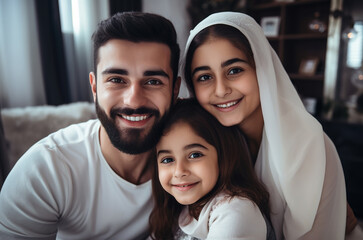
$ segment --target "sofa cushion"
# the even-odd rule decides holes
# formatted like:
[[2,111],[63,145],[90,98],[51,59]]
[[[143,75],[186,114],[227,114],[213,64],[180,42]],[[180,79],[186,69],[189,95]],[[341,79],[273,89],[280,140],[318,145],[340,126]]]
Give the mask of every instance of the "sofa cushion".
[[2,109],[1,115],[2,117],[5,139],[7,142],[8,149],[7,150],[10,168],[14,165],[19,158],[35,143],[49,134],[72,124],[86,121],[90,119],[96,118],[94,103],[81,102],[80,102],[56,106],[33,106],[21,108],[16,108]]

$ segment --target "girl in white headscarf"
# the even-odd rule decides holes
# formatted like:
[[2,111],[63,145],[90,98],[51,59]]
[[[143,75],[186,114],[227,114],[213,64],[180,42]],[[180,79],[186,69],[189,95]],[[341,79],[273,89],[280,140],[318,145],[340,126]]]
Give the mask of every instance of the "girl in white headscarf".
[[191,92],[202,106],[226,126],[238,125],[247,136],[249,148],[254,159],[256,173],[266,186],[270,194],[271,216],[277,239],[332,239],[343,240],[345,235],[347,201],[344,177],[339,157],[333,144],[323,131],[319,122],[306,111],[278,57],[270,45],[259,25],[250,17],[241,13],[224,12],[213,14],[202,21],[191,31],[186,47],[184,59],[184,68],[185,79]]

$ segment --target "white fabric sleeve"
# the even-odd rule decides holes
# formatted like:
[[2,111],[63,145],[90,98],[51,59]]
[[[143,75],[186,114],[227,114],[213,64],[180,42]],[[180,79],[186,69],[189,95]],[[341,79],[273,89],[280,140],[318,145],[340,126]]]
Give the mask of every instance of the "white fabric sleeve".
[[24,237],[38,239],[55,239],[57,231],[57,224],[60,219],[64,201],[69,193],[66,192],[67,186],[64,180],[67,176],[59,160],[54,155],[52,151],[38,145],[30,149],[16,164],[8,176],[3,186],[0,196],[0,233],[10,237],[4,237],[0,239],[12,239],[10,236],[16,237],[16,239],[20,239]]
[[[345,232],[346,206],[346,201],[345,184],[343,172],[339,157],[335,147],[329,138],[325,134],[324,138],[326,155],[326,165],[323,189],[320,201],[313,225],[310,231],[303,235],[299,240],[322,239],[337,239],[335,240],[344,239],[336,232],[343,233]],[[285,222],[285,225],[288,229],[288,222]]]
[[262,214],[257,206],[250,200],[243,198],[233,197],[235,198],[225,200],[225,202],[218,204],[210,214],[209,225],[209,232],[207,238],[209,240],[215,240],[219,239],[230,240],[266,240],[267,230],[266,223]]

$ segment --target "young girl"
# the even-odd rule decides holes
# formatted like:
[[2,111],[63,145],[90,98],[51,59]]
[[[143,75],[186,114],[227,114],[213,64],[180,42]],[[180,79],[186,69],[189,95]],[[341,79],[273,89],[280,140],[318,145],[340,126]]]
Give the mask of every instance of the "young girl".
[[277,239],[332,239],[343,240],[345,233],[347,204],[343,171],[336,149],[329,138],[325,135],[319,122],[306,111],[278,57],[270,45],[259,25],[250,17],[241,13],[223,12],[211,15],[198,24],[192,31],[187,42],[184,59],[185,69],[185,79],[191,92],[202,106],[213,115],[225,126],[237,126],[245,133],[257,176],[265,185],[270,195],[271,219]]
[[172,110],[164,128],[162,137],[156,148],[157,162],[152,180],[155,205],[150,218],[150,224],[154,239],[179,239],[180,235],[186,234],[191,237],[202,239],[275,239],[273,231],[269,222],[269,199],[268,194],[264,187],[257,179],[252,167],[246,143],[239,129],[234,127],[224,127],[212,116],[207,112],[193,99],[187,99],[178,101]]

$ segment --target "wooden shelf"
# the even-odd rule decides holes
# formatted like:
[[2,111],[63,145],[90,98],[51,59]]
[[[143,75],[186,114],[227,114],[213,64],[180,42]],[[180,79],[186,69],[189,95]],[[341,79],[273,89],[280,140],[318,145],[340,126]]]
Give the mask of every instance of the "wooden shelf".
[[280,39],[291,40],[296,40],[313,39],[327,39],[327,33],[322,34],[312,33],[305,33],[301,34],[292,34],[282,35],[281,34]]
[[289,73],[289,77],[294,80],[307,80],[320,81],[324,81],[324,75],[320,74],[314,75],[308,75],[293,73]]
[[297,0],[289,2],[290,1],[285,2],[281,2],[270,0],[272,1],[259,0],[261,1],[255,1],[255,5],[254,3],[251,7],[251,10],[262,10],[274,8],[278,8],[282,6],[291,6],[312,4],[316,4],[320,2],[330,2],[330,0]]
[[[270,44],[274,48],[299,94],[303,97],[313,97],[321,102],[323,98],[325,61],[328,35],[327,33],[330,13],[330,8],[331,0],[297,0],[290,2],[280,2],[272,0],[250,0],[247,13],[253,17],[259,24],[262,18],[267,17],[276,16],[280,17],[279,35],[274,37],[268,37]],[[300,65],[303,60],[317,58],[319,63],[315,74],[311,76],[298,74]],[[322,33],[316,33],[311,31],[308,26],[311,21],[316,18],[316,12],[320,13],[318,19],[326,25],[326,31]]]
[[314,33],[304,33],[302,34],[291,34],[281,35],[274,37],[267,37],[269,41],[287,40],[296,40],[313,39],[327,39],[327,33],[320,34]]

